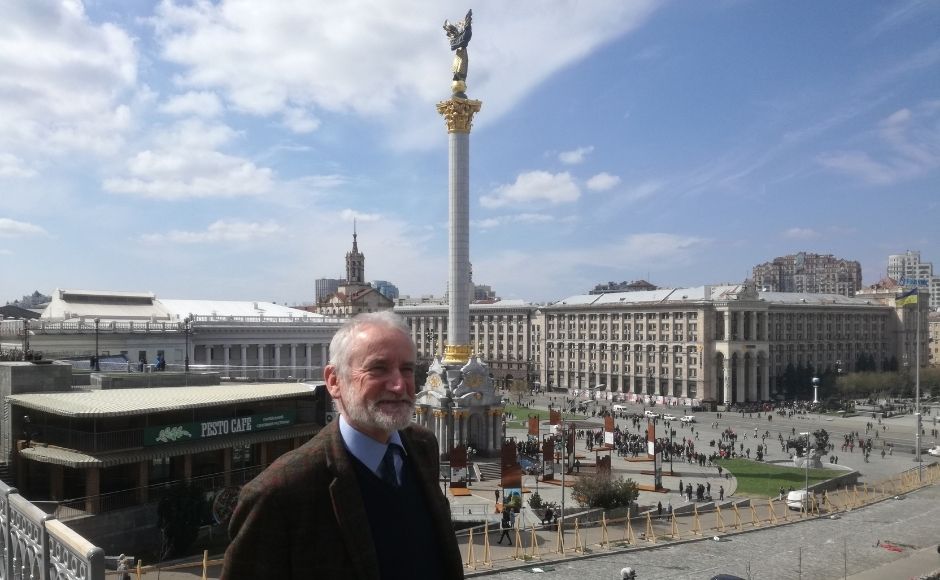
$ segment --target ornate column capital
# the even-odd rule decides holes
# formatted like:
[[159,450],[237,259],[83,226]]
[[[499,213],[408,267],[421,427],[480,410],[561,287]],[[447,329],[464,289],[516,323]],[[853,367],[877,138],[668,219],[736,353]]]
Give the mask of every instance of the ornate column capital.
[[472,100],[455,97],[448,100],[437,103],[437,110],[444,118],[449,133],[469,133],[471,129],[473,114],[480,111],[483,102],[476,100]]

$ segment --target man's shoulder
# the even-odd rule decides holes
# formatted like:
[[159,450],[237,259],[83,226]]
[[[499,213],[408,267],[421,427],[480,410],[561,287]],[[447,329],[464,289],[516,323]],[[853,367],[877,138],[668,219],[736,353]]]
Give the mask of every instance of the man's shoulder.
[[319,431],[314,437],[299,447],[283,454],[274,461],[246,486],[261,489],[269,489],[285,487],[292,487],[296,485],[308,486],[322,478],[332,480],[333,474],[330,467],[335,461],[335,443],[338,433],[333,433],[337,429],[327,426]]

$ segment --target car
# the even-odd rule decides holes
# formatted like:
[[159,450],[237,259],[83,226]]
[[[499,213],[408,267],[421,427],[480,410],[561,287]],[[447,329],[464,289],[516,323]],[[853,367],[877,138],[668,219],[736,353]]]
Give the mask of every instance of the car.
[[624,412],[628,410],[628,408],[626,405],[618,404],[614,404],[611,409],[615,412]]
[[687,423],[688,424],[695,423],[696,421],[695,417],[691,415],[687,415],[683,417],[679,420],[683,423]]
[[927,450],[927,453],[932,456],[940,457],[940,445],[933,445],[935,446]]
[[794,510],[802,510],[805,504],[807,509],[811,509],[816,500],[813,494],[808,494],[806,490],[796,490],[788,492],[786,499],[786,504],[789,509]]
[[649,410],[645,410],[644,412],[644,416],[648,418],[658,418],[659,414],[653,411]]
[[677,419],[678,418],[674,415],[670,414],[665,414],[661,417],[664,421],[669,422]]

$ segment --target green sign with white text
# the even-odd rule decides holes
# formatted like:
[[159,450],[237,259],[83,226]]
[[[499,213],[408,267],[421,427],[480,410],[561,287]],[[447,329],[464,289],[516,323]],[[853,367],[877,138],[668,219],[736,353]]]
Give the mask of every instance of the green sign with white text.
[[144,445],[148,446],[192,441],[220,436],[241,434],[290,426],[295,422],[296,411],[280,411],[241,417],[235,417],[156,427],[145,427],[144,432]]

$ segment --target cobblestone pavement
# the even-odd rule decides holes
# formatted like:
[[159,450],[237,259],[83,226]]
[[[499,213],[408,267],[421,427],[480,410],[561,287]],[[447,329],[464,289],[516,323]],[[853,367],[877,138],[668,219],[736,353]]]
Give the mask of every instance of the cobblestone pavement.
[[[559,579],[619,579],[619,569],[629,565],[637,571],[639,580],[690,580],[707,579],[718,573],[728,573],[757,580],[776,580],[853,578],[857,580],[901,580],[940,569],[940,557],[936,550],[940,535],[940,486],[933,485],[898,500],[890,499],[869,507],[838,515],[837,519],[809,520],[782,526],[725,536],[719,541],[707,539],[558,562],[544,562],[545,577]],[[540,565],[532,562],[521,569],[494,573],[502,580],[532,578],[531,569]]]

